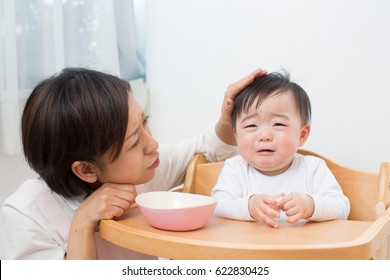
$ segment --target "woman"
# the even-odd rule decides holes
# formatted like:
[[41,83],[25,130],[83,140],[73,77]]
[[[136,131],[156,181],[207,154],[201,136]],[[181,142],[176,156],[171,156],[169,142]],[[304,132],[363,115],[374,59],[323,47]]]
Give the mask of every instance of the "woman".
[[267,72],[260,69],[229,87],[225,94],[220,118],[215,126],[193,139],[181,142],[176,145],[159,148],[147,125],[147,117],[137,103],[131,93],[131,87],[127,82],[111,75],[96,71],[77,68],[79,69],[65,69],[60,73],[43,81],[36,86],[27,101],[22,118],[22,138],[24,154],[31,167],[39,174],[40,178],[26,181],[19,189],[6,200],[1,210],[0,249],[0,259],[97,259],[99,254],[105,253],[96,246],[95,233],[100,220],[119,217],[134,203],[137,193],[154,190],[167,190],[182,183],[184,178],[186,167],[195,153],[203,153],[211,161],[219,161],[231,156],[235,149],[235,141],[232,132],[231,112],[235,95],[257,77]]

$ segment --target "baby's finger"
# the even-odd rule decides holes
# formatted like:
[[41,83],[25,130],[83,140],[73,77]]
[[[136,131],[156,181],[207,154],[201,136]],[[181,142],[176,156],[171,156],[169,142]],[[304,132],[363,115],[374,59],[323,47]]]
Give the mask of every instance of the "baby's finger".
[[290,217],[286,220],[289,223],[293,223],[297,222],[303,218],[302,215],[302,213],[300,212]]
[[277,207],[278,207],[284,211],[288,211],[290,209],[295,206],[295,202],[293,201],[293,197],[288,195],[289,196],[286,196],[278,202],[277,203]]
[[294,216],[295,215],[301,212],[301,211],[297,206],[293,206],[295,207],[287,208],[287,210],[285,212],[288,217]]
[[274,228],[279,228],[279,224],[275,221],[269,217],[268,216],[264,216],[264,219],[261,221],[265,224],[270,226]]
[[260,206],[260,211],[266,215],[273,218],[280,218],[280,211],[277,209],[272,208],[275,207],[272,205],[270,206],[266,204],[264,204]]
[[255,218],[258,222],[259,221],[264,224],[265,224],[274,228],[278,228],[279,226],[280,225],[271,218],[264,213],[260,211],[255,215],[254,219]]

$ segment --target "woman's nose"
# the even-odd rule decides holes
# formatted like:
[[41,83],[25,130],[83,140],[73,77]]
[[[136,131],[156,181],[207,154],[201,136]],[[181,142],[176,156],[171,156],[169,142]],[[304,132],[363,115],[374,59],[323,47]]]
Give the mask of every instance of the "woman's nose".
[[146,144],[144,150],[145,154],[149,154],[154,152],[157,151],[159,146],[157,141],[153,138],[150,130],[148,129],[150,128],[146,128],[145,131],[145,136],[144,136],[146,140]]

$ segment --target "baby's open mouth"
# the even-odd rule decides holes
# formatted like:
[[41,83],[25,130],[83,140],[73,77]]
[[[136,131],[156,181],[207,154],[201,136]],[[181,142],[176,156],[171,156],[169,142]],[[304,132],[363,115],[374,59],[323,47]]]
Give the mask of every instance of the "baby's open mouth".
[[274,152],[274,150],[268,149],[261,149],[256,152],[261,153],[269,153]]

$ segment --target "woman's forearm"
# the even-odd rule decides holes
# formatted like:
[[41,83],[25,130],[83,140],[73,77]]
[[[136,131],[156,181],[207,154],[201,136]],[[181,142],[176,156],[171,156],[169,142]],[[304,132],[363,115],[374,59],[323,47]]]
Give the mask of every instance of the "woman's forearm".
[[70,229],[68,241],[68,247],[66,259],[71,260],[96,260],[98,256],[97,251],[95,239],[95,226],[78,227],[75,218],[72,222]]

